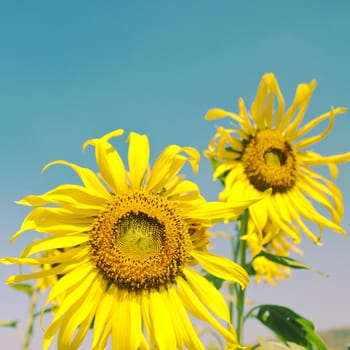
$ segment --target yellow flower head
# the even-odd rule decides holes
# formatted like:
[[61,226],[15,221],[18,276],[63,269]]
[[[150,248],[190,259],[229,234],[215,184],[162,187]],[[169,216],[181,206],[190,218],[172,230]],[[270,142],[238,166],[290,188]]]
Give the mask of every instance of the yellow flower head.
[[[291,276],[290,268],[269,260],[263,256],[257,256],[261,251],[261,246],[257,234],[248,234],[246,240],[252,256],[254,258],[252,261],[252,266],[255,273],[255,282],[265,281],[269,283],[273,286],[276,286],[276,281],[280,282]],[[285,236],[281,231],[278,233],[273,232],[273,238],[263,248],[264,252],[282,257],[287,257],[291,251],[303,256],[303,251],[289,241],[289,237]],[[269,231],[268,227],[264,228]]]
[[[160,155],[151,170],[149,166],[150,151],[148,137],[132,132],[128,138],[129,146],[127,171],[119,154],[109,142],[111,138],[123,135],[123,130],[117,130],[100,138],[89,140],[85,143],[83,149],[90,145],[94,147],[99,171],[99,176],[89,169],[61,160],[50,163],[44,169],[55,164],[63,164],[73,169],[79,176],[83,185],[63,184],[42,195],[29,195],[18,203],[35,207],[25,219],[20,229],[11,239],[17,238],[24,231],[33,230],[50,236],[32,243],[24,249],[20,258],[5,257],[1,262],[7,264],[50,264],[51,268],[35,273],[10,277],[6,283],[18,282],[34,278],[60,275],[60,279],[51,287],[45,307],[60,295],[60,302],[52,320],[44,335],[44,349],[48,348],[57,334],[58,349],[77,349],[93,324],[92,349],[103,349],[110,338],[114,349],[174,349],[179,348],[200,349],[204,348],[191,323],[188,313],[209,324],[233,347],[237,345],[236,334],[230,322],[228,308],[222,296],[210,282],[193,269],[193,265],[199,264],[208,272],[220,278],[240,283],[243,288],[248,284],[248,275],[242,268],[225,258],[208,253],[206,248],[208,241],[207,229],[215,221],[239,215],[253,200],[232,203],[208,202],[202,197],[196,184],[185,179],[179,173],[186,163],[190,163],[195,172],[198,168],[199,152],[190,147],[169,146]],[[56,253],[43,258],[30,257],[35,253],[57,249]],[[227,323],[226,328],[220,320]]]
[[[303,118],[316,84],[314,80],[307,84],[300,84],[297,88],[292,105],[286,110],[284,100],[275,77],[272,73],[263,75],[256,96],[249,112],[246,107],[243,99],[239,99],[239,115],[220,109],[213,109],[208,111],[205,119],[216,119],[228,116],[235,122],[231,129],[219,127],[205,154],[212,160],[215,167],[214,178],[225,179],[225,187],[219,196],[222,201],[242,200],[252,197],[268,189],[272,189],[272,194],[249,208],[250,217],[248,225],[248,233],[257,235],[260,249],[272,239],[275,233],[283,232],[292,238],[296,245],[301,241],[301,230],[316,243],[320,242],[322,231],[325,227],[344,234],[343,229],[339,226],[343,212],[341,193],[334,183],[311,168],[317,165],[328,165],[334,179],[337,171],[336,164],[350,160],[350,153],[324,157],[306,148],[324,139],[332,129],[335,115],[346,112],[346,108],[336,108],[301,126]],[[328,120],[329,124],[321,133],[315,136],[305,136],[324,120]],[[304,221],[316,222],[320,229],[320,235],[315,235]],[[312,201],[316,202],[330,213],[330,219],[323,215],[313,206]]]

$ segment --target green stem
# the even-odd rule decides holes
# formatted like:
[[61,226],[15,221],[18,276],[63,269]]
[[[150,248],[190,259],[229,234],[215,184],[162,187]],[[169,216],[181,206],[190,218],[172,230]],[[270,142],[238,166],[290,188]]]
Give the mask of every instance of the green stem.
[[[243,345],[244,327],[244,317],[245,295],[245,290],[237,286],[236,291],[236,295],[237,325],[236,323],[237,331],[237,336],[239,344]],[[238,243],[239,247],[239,257],[238,262],[242,268],[246,268],[246,240],[239,239]],[[240,220],[241,224],[240,229],[239,238],[246,234],[249,215],[247,208],[241,216]]]
[[[231,283],[229,285],[229,293],[231,297],[231,298],[229,301],[229,305],[230,319],[233,320],[234,318],[234,308],[235,302],[233,299],[234,295],[235,297],[237,293],[236,292],[235,284]],[[232,237],[231,242],[231,246],[233,258],[233,261],[237,262],[237,261],[239,254],[239,236],[238,239],[236,237]]]
[[25,335],[24,340],[22,344],[22,350],[29,350],[30,348],[30,342],[33,334],[33,330],[36,312],[35,311],[36,309],[39,296],[39,289],[33,287],[33,291],[30,297],[30,307],[29,314],[27,322],[27,326]]

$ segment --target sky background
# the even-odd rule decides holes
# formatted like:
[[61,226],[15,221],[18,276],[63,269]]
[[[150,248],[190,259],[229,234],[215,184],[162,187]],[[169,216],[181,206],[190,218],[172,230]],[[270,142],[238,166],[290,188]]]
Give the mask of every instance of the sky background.
[[[33,1],[0,1],[0,148],[1,170],[0,193],[0,256],[18,256],[23,248],[38,235],[28,232],[12,244],[8,242],[28,211],[14,202],[26,195],[42,193],[61,183],[78,183],[78,179],[70,170],[63,167],[53,167],[44,174],[40,173],[43,166],[53,160],[62,159],[96,169],[92,148],[82,154],[81,147],[86,139],[97,137],[117,128],[148,134],[151,144],[152,160],[169,144],[189,145],[203,151],[214,134],[216,122],[205,121],[204,116],[209,108],[216,107],[237,111],[238,97],[243,97],[248,105],[253,101],[261,76],[267,72],[274,72],[288,104],[292,101],[297,84],[316,78],[318,85],[305,118],[305,122],[335,106],[350,107],[350,44],[350,1],[197,1]],[[251,283],[247,292],[248,298],[259,304],[272,303],[287,306],[313,321],[319,330],[350,325],[350,311],[349,294],[350,238],[326,230],[322,247],[316,247],[304,236],[302,247],[305,251],[304,262],[330,275],[328,279],[310,271],[296,271],[291,279],[273,289],[268,285]],[[0,283],[0,320],[20,319],[21,328],[25,326],[28,307],[26,296]],[[333,131],[325,141],[314,146],[313,150],[326,155],[350,151],[349,113],[337,117]],[[207,199],[215,200],[222,187],[212,181],[212,173],[207,160],[203,156],[199,173],[194,176],[186,169],[187,178],[197,181]],[[337,182],[343,193],[345,213],[342,227],[350,231],[350,165],[341,165]],[[18,338],[13,329],[0,329],[1,346],[7,349],[20,349]],[[249,321],[245,330],[247,341],[268,333],[255,321]],[[0,280],[4,281],[17,268],[0,265]],[[36,325],[32,349],[41,349],[41,329]],[[214,253],[227,255],[226,242],[215,240]],[[115,141],[116,148],[126,157],[125,137]]]

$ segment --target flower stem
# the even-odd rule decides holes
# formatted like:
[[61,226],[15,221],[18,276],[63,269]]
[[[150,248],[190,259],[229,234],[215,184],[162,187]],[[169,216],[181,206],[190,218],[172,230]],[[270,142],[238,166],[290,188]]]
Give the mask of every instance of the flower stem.
[[[237,285],[236,292],[236,306],[237,314],[236,318],[237,338],[239,343],[243,346],[244,324],[244,317],[245,295],[245,290],[238,286]],[[239,256],[237,260],[241,267],[246,268],[246,240],[239,239],[237,242],[239,249]],[[241,223],[240,227],[239,238],[246,234],[249,215],[247,208],[240,218],[240,223]]]
[[30,348],[30,343],[33,333],[34,322],[35,320],[36,309],[38,301],[39,293],[39,289],[35,288],[34,287],[30,297],[30,306],[29,315],[28,317],[26,331],[22,345],[22,350],[29,350]]

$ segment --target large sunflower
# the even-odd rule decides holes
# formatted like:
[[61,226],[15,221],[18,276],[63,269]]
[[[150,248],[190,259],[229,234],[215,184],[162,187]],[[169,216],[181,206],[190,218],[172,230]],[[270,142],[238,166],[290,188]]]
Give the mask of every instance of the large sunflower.
[[[29,195],[18,203],[35,207],[25,219],[20,230],[12,237],[14,241],[23,231],[34,230],[50,236],[32,243],[26,247],[19,258],[9,257],[2,259],[2,263],[27,265],[50,264],[52,268],[35,273],[10,277],[7,282],[11,283],[53,275],[60,275],[60,279],[52,286],[46,301],[46,306],[60,296],[60,303],[44,335],[44,349],[48,348],[56,335],[59,349],[77,349],[92,326],[93,330],[91,349],[103,349],[111,338],[112,349],[174,349],[178,348],[203,349],[203,345],[194,330],[187,312],[208,323],[223,336],[229,347],[235,347],[237,343],[235,332],[230,322],[228,309],[223,298],[213,285],[193,267],[198,263],[208,272],[220,278],[240,283],[243,288],[249,283],[247,273],[239,266],[227,259],[208,253],[206,247],[208,240],[207,228],[215,221],[238,215],[252,200],[232,203],[206,202],[195,183],[184,179],[179,173],[186,162],[190,163],[196,172],[200,153],[191,147],[168,146],[159,156],[151,170],[149,166],[149,142],[146,135],[130,132],[128,156],[129,168],[127,172],[119,154],[108,141],[112,138],[122,135],[124,130],[117,130],[100,138],[86,141],[83,150],[90,144],[95,147],[99,176],[89,169],[61,160],[50,163],[44,169],[55,164],[63,164],[73,169],[81,178],[83,185],[63,184],[42,195]],[[34,254],[55,249],[56,253],[45,258],[30,257]]]
[[[218,127],[216,134],[210,144],[206,154],[213,162],[215,168],[214,177],[224,179],[225,189],[219,194],[222,201],[241,200],[255,196],[269,188],[273,189],[272,194],[249,208],[250,217],[248,225],[247,236],[254,235],[261,249],[281,232],[292,238],[294,244],[300,243],[302,231],[316,243],[320,244],[322,231],[325,227],[343,234],[345,232],[340,226],[343,209],[341,193],[334,183],[314,170],[314,166],[329,165],[332,177],[336,177],[337,169],[336,164],[350,160],[350,153],[325,157],[306,148],[324,139],[332,129],[335,115],[346,112],[346,108],[336,108],[315,118],[304,126],[300,126],[316,84],[314,80],[307,84],[300,84],[297,88],[293,103],[285,112],[284,100],[275,77],[272,73],[263,75],[256,96],[249,112],[246,107],[243,99],[239,99],[239,115],[220,109],[210,109],[205,118],[211,120],[229,116],[234,122],[231,128]],[[307,133],[314,130],[319,123],[326,120],[330,123],[320,134],[306,137]],[[329,212],[330,218],[319,212],[312,202]],[[318,225],[320,233],[315,234],[310,227],[310,221]]]

